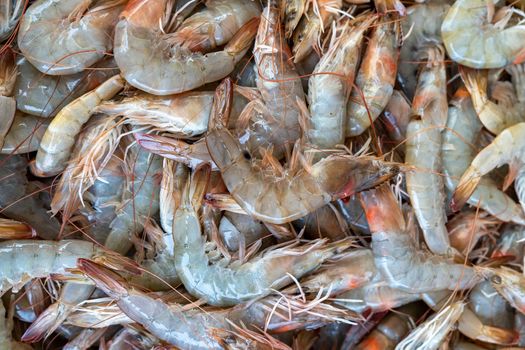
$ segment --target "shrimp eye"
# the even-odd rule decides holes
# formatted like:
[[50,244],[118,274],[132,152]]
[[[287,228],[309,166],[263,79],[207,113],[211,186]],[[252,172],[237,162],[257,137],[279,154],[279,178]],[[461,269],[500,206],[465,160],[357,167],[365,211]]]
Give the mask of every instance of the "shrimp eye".
[[500,276],[496,275],[491,278],[492,283],[497,284],[498,284],[498,285],[502,283],[502,280]]
[[243,157],[247,160],[251,160],[252,157],[251,156],[248,151],[243,151],[242,154],[243,152]]

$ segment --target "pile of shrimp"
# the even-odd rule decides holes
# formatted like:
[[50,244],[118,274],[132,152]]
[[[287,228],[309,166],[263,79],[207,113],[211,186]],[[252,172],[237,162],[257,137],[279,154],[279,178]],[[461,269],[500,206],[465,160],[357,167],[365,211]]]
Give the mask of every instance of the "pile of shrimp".
[[294,349],[470,350],[525,349],[525,1],[479,0],[187,0],[0,0],[0,333],[0,349]]

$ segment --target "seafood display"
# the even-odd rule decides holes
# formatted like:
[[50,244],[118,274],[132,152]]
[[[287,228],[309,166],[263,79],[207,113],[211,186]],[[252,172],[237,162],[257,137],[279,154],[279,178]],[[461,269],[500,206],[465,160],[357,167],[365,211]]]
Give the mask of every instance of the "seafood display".
[[0,0],[0,350],[256,349],[297,350],[525,350],[525,2],[492,0],[119,0]]

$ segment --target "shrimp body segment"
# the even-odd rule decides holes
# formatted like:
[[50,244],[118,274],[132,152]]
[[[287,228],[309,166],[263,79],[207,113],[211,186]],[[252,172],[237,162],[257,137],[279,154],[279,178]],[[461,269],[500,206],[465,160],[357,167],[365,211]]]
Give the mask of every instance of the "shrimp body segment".
[[86,6],[91,4],[93,0],[40,0],[35,2],[28,8],[21,21],[18,36],[18,46],[26,58],[42,73],[53,75],[64,75],[77,73],[97,62],[112,48],[111,31],[122,8],[122,1],[107,2],[101,1],[100,6],[90,9],[84,13]]
[[448,55],[455,61],[468,67],[480,69],[500,68],[513,63],[521,63],[525,54],[525,25],[517,25],[503,29],[508,18],[504,18],[498,23],[490,23],[494,14],[490,14],[491,1],[483,0],[457,0],[452,6],[443,20],[441,30],[442,36]]
[[158,95],[165,95],[185,92],[223,78],[233,71],[237,62],[242,58],[247,51],[254,37],[258,23],[258,19],[254,19],[247,22],[228,43],[223,50],[206,54],[191,51],[181,46],[172,46],[159,28],[159,22],[164,15],[168,0],[141,0],[130,2],[122,13],[115,30],[114,53],[116,61],[124,77],[129,84],[146,92]]

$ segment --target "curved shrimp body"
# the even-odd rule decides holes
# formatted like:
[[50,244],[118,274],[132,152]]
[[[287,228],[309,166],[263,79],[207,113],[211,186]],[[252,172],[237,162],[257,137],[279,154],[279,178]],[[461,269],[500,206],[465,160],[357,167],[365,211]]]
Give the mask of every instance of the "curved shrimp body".
[[[17,106],[20,111],[33,115],[46,118],[54,116],[64,107],[72,101],[83,94],[99,85],[112,76],[119,72],[115,69],[99,69],[85,70],[78,73],[65,76],[55,76],[44,74],[39,71],[23,56],[19,56],[16,62],[19,73],[14,88]],[[113,60],[105,60],[95,66],[102,68],[111,68],[116,66]]]
[[299,120],[301,113],[300,104],[304,104],[304,93],[300,79],[291,60],[291,54],[284,39],[279,19],[279,10],[276,6],[276,1],[272,0],[263,11],[254,46],[254,56],[257,72],[257,87],[262,97],[262,101],[255,100],[247,106],[244,112],[253,104],[258,105],[262,111],[256,109],[250,110],[250,129],[240,137],[252,153],[256,154],[260,147],[267,149],[274,146],[274,155],[279,159],[285,152],[286,146],[291,146],[301,135]]
[[221,118],[225,117],[227,107],[226,98],[231,92],[227,80],[217,89],[210,128],[206,137],[206,142],[211,156],[220,171],[224,182],[230,193],[244,210],[255,218],[267,222],[278,224],[289,222],[302,217],[335,199],[345,197],[374,186],[393,176],[398,170],[397,166],[388,164],[374,159],[344,155],[334,155],[323,159],[308,169],[300,169],[294,172],[290,171],[278,177],[274,174],[268,175],[256,168],[259,162],[255,160],[250,160],[242,150],[238,140],[223,126]]
[[[177,273],[187,290],[193,295],[203,299],[210,305],[224,306],[233,305],[270,294],[273,289],[280,289],[291,282],[290,275],[298,278],[320,266],[322,262],[340,252],[349,246],[349,241],[342,241],[327,245],[322,241],[309,245],[276,249],[254,259],[238,267],[223,267],[216,265],[210,265],[205,249],[205,241],[202,236],[200,222],[189,192],[196,193],[198,189],[185,190],[181,205],[175,214],[173,222],[174,232],[173,231],[175,265]],[[199,181],[192,181],[192,187],[198,186]]]
[[144,93],[140,93],[132,97],[126,98],[119,102],[109,101],[101,103],[96,109],[96,112],[114,115],[123,115],[132,124],[136,126],[151,125],[164,131],[172,133],[176,138],[188,138],[202,134],[206,132],[213,99],[213,92],[190,92],[181,95],[165,96],[157,96]]
[[205,55],[201,53],[193,53],[187,49],[179,46],[172,47],[163,33],[159,29],[159,20],[163,17],[168,0],[136,0],[130,2],[123,12],[115,30],[114,53],[116,61],[126,81],[133,86],[144,91],[157,95],[166,95],[184,92],[223,78],[233,71],[237,62],[242,58],[247,51],[255,34],[258,20],[252,20],[245,24],[230,41],[222,51],[212,52]]
[[1,149],[0,154],[21,154],[31,152],[38,150],[41,141],[50,123],[50,120],[29,115],[25,115],[23,112],[17,111],[8,132],[5,136],[3,144]]
[[18,45],[24,56],[42,73],[53,75],[65,75],[79,72],[100,60],[112,48],[111,31],[123,6],[121,1],[112,1],[101,2],[99,7],[89,9],[84,13],[87,7],[91,4],[92,0],[39,0],[29,7],[22,18],[18,35]]
[[2,42],[10,36],[19,20],[24,8],[25,0],[2,0],[0,3],[0,42]]
[[489,145],[479,152],[462,176],[454,193],[451,206],[455,209],[461,208],[474,191],[480,182],[482,177],[492,170],[505,164],[509,164],[514,167],[522,167],[525,160],[525,123],[519,123],[502,131]]
[[34,194],[28,194],[27,165],[26,159],[20,156],[16,155],[5,156],[1,154],[0,159],[1,164],[0,171],[1,184],[4,190],[0,192],[0,207],[2,207],[2,214],[10,218],[26,223],[36,229],[39,236],[45,239],[55,239],[60,230],[60,224],[56,218],[49,215],[43,202]]
[[306,138],[312,145],[322,149],[333,148],[336,144],[344,144],[345,132],[346,106],[353,83],[356,69],[360,59],[361,45],[364,33],[372,21],[368,20],[362,23],[356,28],[347,26],[341,33],[339,38],[318,63],[309,80],[308,98],[310,113],[309,124],[310,128],[306,130]]
[[76,138],[82,127],[88,120],[94,111],[94,108],[99,105],[102,101],[111,98],[119,92],[124,87],[124,82],[120,75],[116,75],[108,80],[92,91],[78,98],[63,108],[50,124],[42,140],[36,157],[36,161],[32,164],[32,173],[38,176],[50,176],[58,174],[64,169],[69,158]]
[[425,50],[429,46],[433,46],[442,43],[441,34],[441,26],[444,18],[450,7],[448,3],[436,3],[429,2],[410,6],[407,10],[407,16],[401,21],[402,25],[402,31],[406,36],[400,51],[400,63],[398,69],[398,79],[404,91],[409,99],[413,98],[417,82],[417,76],[419,69],[419,63]]
[[[455,61],[465,66],[480,69],[499,68],[523,59],[525,52],[525,26],[519,25],[503,29],[505,22],[492,24],[493,11],[489,16],[489,2],[485,0],[459,0],[454,3],[443,20],[441,31],[443,40],[449,57]],[[508,21],[508,19],[499,21]]]
[[261,9],[258,1],[252,0],[215,0],[206,2],[206,8],[196,13],[188,18],[178,27],[176,32],[170,35],[170,40],[173,44],[185,47],[192,51],[210,51],[229,42],[230,40],[242,26],[255,17],[259,17],[261,13]]
[[347,109],[347,115],[346,136],[350,137],[362,134],[377,118],[389,101],[392,95],[396,78],[401,36],[399,23],[394,16],[387,15],[374,29],[361,64],[356,80],[356,88],[352,90],[352,94]]
[[[461,176],[474,158],[475,145],[482,126],[472,105],[470,98],[464,89],[460,89],[457,93],[449,108],[447,126],[443,132],[443,140],[441,152],[443,165],[443,172],[445,176],[445,186],[450,193],[454,192]],[[525,224],[525,217],[521,208],[513,200],[497,187],[495,183],[487,178],[482,178],[479,186],[468,200],[469,205],[477,206],[505,222],[511,221],[517,223]]]
[[461,290],[470,288],[479,282],[480,278],[473,268],[455,263],[441,256],[434,256],[426,252],[418,250],[415,244],[407,230],[403,215],[391,190],[388,186],[384,185],[376,189],[361,193],[361,197],[365,212],[372,234],[372,246],[376,266],[390,286],[411,293],[420,293],[443,290]]
[[0,255],[3,261],[10,261],[10,264],[5,264],[0,272],[0,295],[10,288],[17,290],[22,287],[25,283],[34,278],[48,277],[51,274],[69,275],[66,269],[76,267],[77,259],[82,258],[94,258],[95,256],[105,254],[102,250],[92,243],[85,241],[74,240],[50,241],[16,240],[10,241],[0,242]]
[[438,128],[427,124],[422,120],[414,119],[408,125],[405,163],[416,168],[406,174],[407,190],[419,224],[422,229],[427,245],[431,251],[437,254],[450,254],[450,244],[446,225],[446,214],[444,208],[445,199],[443,179],[440,174],[441,168],[441,134]]

